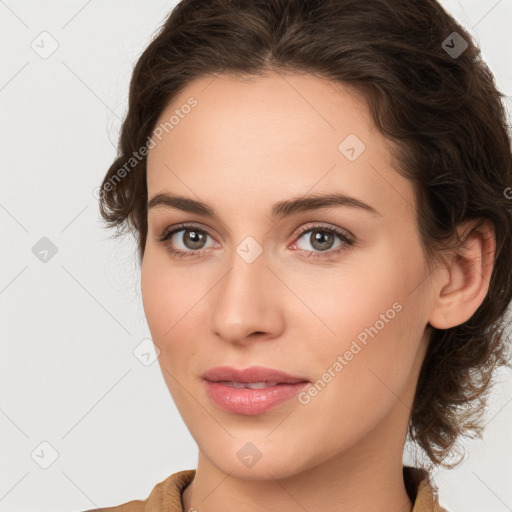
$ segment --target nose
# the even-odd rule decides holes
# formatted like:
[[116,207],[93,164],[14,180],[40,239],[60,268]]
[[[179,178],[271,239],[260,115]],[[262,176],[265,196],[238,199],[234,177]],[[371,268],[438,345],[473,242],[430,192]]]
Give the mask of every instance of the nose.
[[283,285],[275,275],[275,270],[269,268],[267,259],[264,252],[250,263],[234,252],[231,267],[216,287],[216,293],[212,295],[213,304],[210,321],[214,334],[227,342],[236,344],[253,343],[255,339],[266,340],[276,338],[281,334],[284,327],[284,318],[283,301],[286,297]]

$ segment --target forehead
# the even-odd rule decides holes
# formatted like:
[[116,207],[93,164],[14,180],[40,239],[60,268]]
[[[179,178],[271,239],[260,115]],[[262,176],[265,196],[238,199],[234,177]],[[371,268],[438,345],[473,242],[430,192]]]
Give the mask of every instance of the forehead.
[[224,199],[234,199],[233,194],[246,194],[246,205],[253,197],[256,208],[261,202],[260,192],[270,199],[278,200],[291,195],[305,194],[309,191],[320,193],[338,191],[361,197],[378,208],[392,206],[400,195],[410,206],[414,202],[411,185],[395,171],[388,144],[373,123],[365,100],[354,88],[309,74],[270,72],[262,76],[242,76],[228,75],[204,76],[188,84],[163,111],[155,127],[161,131],[159,137],[152,137],[156,144],[148,153],[148,195],[165,190],[198,195],[205,201],[210,198],[212,202],[224,192]]
[[[208,140],[202,140],[202,147],[217,146],[222,138],[226,144],[251,146],[250,141],[256,138],[258,142],[278,146],[285,146],[290,143],[308,140],[316,141],[320,137],[336,142],[348,130],[362,135],[373,128],[366,102],[360,93],[351,87],[305,73],[297,74],[278,72],[268,72],[263,75],[221,75],[200,77],[187,85],[171,102],[162,113],[156,126],[165,127],[165,123],[174,117],[172,125],[166,132],[172,131],[177,144],[180,130],[185,135],[188,126],[193,123],[193,129],[198,139],[208,130],[209,134]],[[312,144],[306,147],[296,146],[295,154],[311,149]],[[187,106],[192,102],[196,103],[194,107]],[[226,141],[225,135],[231,136]],[[283,133],[282,128],[288,128]]]

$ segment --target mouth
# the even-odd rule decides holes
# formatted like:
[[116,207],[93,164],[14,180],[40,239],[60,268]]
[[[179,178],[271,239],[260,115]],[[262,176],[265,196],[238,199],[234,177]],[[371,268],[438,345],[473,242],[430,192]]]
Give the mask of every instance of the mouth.
[[216,406],[228,412],[240,415],[252,415],[261,414],[273,408],[295,396],[311,383],[306,379],[273,369],[261,367],[253,367],[242,370],[226,367],[216,367],[206,372],[202,375],[208,396]]
[[212,368],[202,375],[202,379],[212,382],[219,382],[231,387],[241,388],[242,387],[247,387],[251,389],[259,389],[284,384],[296,384],[310,381],[303,377],[291,375],[287,373],[276,369],[257,366],[250,367],[245,369],[238,369],[226,366]]
[[264,382],[248,383],[244,383],[228,381],[219,381],[219,383],[223,384],[230,387],[241,389],[263,389],[279,385],[284,385],[283,383],[273,382]]

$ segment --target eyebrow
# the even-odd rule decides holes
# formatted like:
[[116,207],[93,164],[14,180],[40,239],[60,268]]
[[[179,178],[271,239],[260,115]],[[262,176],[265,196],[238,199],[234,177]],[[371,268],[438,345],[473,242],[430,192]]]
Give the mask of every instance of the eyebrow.
[[[358,208],[376,215],[383,216],[376,209],[360,200],[344,194],[335,193],[331,194],[317,194],[299,197],[281,201],[274,204],[271,209],[271,215],[273,220],[284,218],[300,212],[311,211],[336,206],[343,206],[353,208]],[[165,207],[178,209],[189,213],[193,213],[211,218],[220,218],[212,207],[203,202],[181,196],[172,195],[165,193],[158,193],[148,201],[148,210],[157,207]]]

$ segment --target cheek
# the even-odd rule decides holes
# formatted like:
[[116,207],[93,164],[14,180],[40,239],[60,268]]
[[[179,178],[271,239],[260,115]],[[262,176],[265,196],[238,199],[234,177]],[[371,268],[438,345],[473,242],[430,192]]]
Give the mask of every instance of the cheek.
[[171,339],[179,319],[184,313],[183,309],[187,304],[187,298],[179,278],[169,265],[165,264],[151,249],[147,249],[142,265],[141,274],[141,290],[144,309],[148,325],[155,343],[163,350],[164,340]]
[[167,255],[150,246],[146,248],[141,270],[141,289],[143,304],[149,327],[157,338],[162,338],[184,313],[190,298],[193,287],[186,277],[186,273],[176,265],[170,265]]
[[[341,417],[349,411],[371,421],[368,411],[370,406],[376,417],[389,406],[404,389],[417,359],[417,353],[427,321],[427,307],[422,283],[428,271],[419,248],[412,250],[415,254],[411,257],[411,249],[400,251],[396,245],[389,244],[373,254],[369,261],[361,262],[333,284],[332,291],[323,303],[322,318],[335,332],[332,343],[319,345],[315,350],[315,357],[321,372],[316,376],[323,381],[333,381],[330,391],[324,392],[324,400],[330,402],[334,410],[338,409]],[[336,376],[330,380],[329,371]]]
[[[422,331],[417,320],[416,310],[408,303],[386,324],[376,324],[370,320],[361,331],[365,336],[364,344],[356,337],[344,339],[339,350],[325,357],[323,368],[324,373],[330,367],[335,376],[312,400],[312,407],[319,411],[330,410],[330,421],[325,427],[324,435],[336,437],[343,443],[365,435],[382,423],[399,421],[393,429],[400,428],[400,419],[409,414],[414,393],[419,361],[423,360],[424,354],[421,349]],[[328,380],[330,376],[325,373],[317,375],[322,381]]]
[[182,391],[183,379],[179,370],[183,365],[183,361],[189,359],[191,355],[185,352],[192,350],[189,343],[180,343],[176,341],[182,339],[187,326],[188,317],[186,313],[193,305],[189,304],[190,296],[183,292],[187,289],[181,278],[172,271],[169,266],[162,263],[148,251],[144,257],[141,273],[141,291],[145,314],[153,342],[160,351],[158,361],[168,389],[177,406],[186,406],[182,402],[185,398]]
[[154,340],[155,342],[162,337],[171,324],[172,319],[169,313],[173,311],[172,296],[171,290],[165,281],[161,276],[159,269],[152,264],[150,255],[146,254],[144,258],[141,273],[141,287],[142,299],[146,318]]
[[208,287],[208,276],[201,274],[199,270],[187,271],[178,265],[170,265],[165,254],[160,254],[149,249],[144,256],[141,272],[141,289],[144,311],[153,340],[160,350],[159,360],[169,369],[179,365],[179,361],[191,355],[195,349],[194,344],[200,337],[198,330],[204,326],[204,319],[199,318],[207,302],[206,291]]
[[[347,342],[358,337],[363,343],[371,334],[389,332],[393,325],[395,329],[407,318],[414,322],[418,320],[416,309],[422,305],[416,299],[420,291],[418,286],[428,273],[420,247],[412,247],[408,244],[400,245],[395,240],[378,244],[368,250],[361,250],[340,263],[339,267],[329,270],[319,267],[312,269],[305,276],[287,276],[295,281],[293,289],[302,300],[318,317],[319,321],[309,322],[309,330],[315,329],[333,342],[328,345],[337,349],[343,349]],[[321,321],[325,327],[323,331]]]
[[419,245],[413,248],[409,245],[400,246],[396,243],[380,244],[375,250],[360,254],[356,262],[346,268],[340,267],[340,271],[330,281],[323,294],[317,289],[307,292],[306,283],[302,283],[298,292],[303,294],[304,302],[311,304],[330,333],[317,322],[315,328],[319,333],[324,332],[330,342],[318,344],[315,348],[315,359],[328,369],[340,354],[349,366],[363,365],[366,369],[370,366],[386,370],[387,374],[398,373],[402,367],[404,372],[410,368],[427,321],[428,304],[425,298],[424,280],[428,270]]

